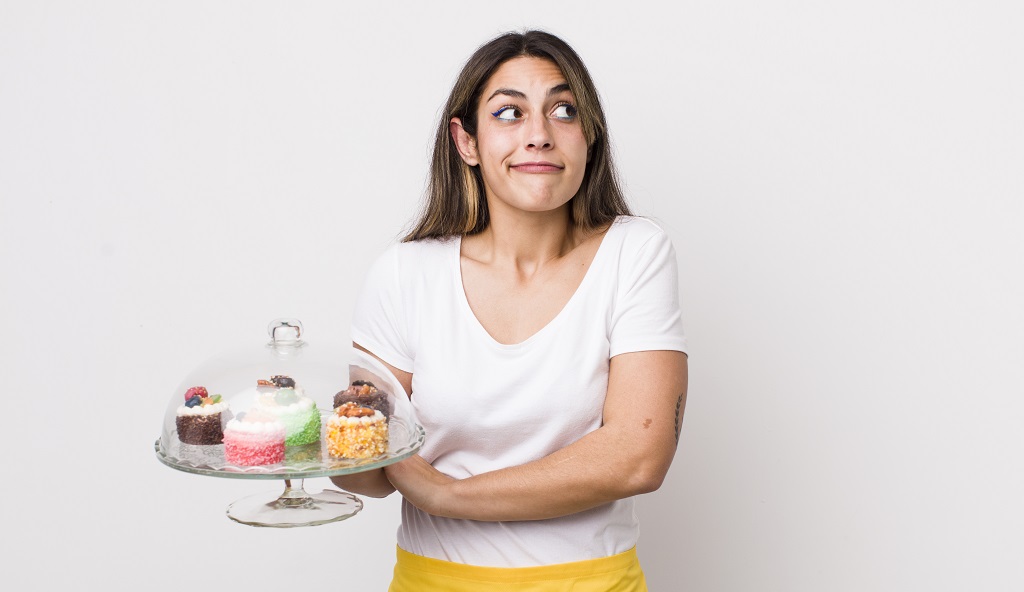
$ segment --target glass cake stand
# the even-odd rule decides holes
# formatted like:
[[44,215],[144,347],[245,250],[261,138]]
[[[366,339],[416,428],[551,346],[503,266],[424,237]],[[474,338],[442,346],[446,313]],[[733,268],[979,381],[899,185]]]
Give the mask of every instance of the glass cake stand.
[[[304,479],[346,475],[377,469],[402,460],[416,453],[423,445],[425,431],[417,422],[407,395],[397,379],[375,358],[355,348],[312,347],[301,339],[303,325],[295,319],[277,319],[267,328],[272,340],[261,348],[233,351],[212,359],[198,368],[183,381],[168,405],[162,435],[153,445],[158,460],[171,468],[190,473],[223,478],[284,481],[284,489],[245,497],[230,504],[226,513],[230,519],[245,525],[282,528],[319,525],[351,518],[363,508],[363,502],[352,494],[330,489],[308,494],[304,488]],[[226,461],[223,444],[199,445],[182,442],[177,434],[176,417],[184,402],[181,394],[201,384],[212,394],[216,391],[228,405],[232,415],[243,413],[253,406],[260,394],[256,386],[256,380],[279,376],[292,377],[304,394],[314,401],[321,416],[320,440],[307,445],[286,447],[283,462],[259,466],[241,466]],[[364,459],[334,458],[327,451],[324,424],[332,414],[333,394],[344,389],[354,381],[369,381],[385,394],[392,410],[388,423],[388,451],[382,455]]]

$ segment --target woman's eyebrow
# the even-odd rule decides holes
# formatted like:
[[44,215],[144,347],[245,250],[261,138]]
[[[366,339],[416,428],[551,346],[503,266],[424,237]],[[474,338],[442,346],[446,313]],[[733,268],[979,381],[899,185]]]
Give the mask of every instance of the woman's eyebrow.
[[548,92],[548,97],[563,92],[567,92],[571,90],[568,83],[562,83],[551,88]]
[[[514,89],[506,88],[498,88],[485,100],[488,101],[499,95],[503,95],[519,99],[523,99],[527,98],[525,93]],[[568,83],[562,83],[550,88],[547,94],[550,96],[565,92],[570,91],[570,87]]]
[[495,96],[502,95],[508,96],[514,98],[525,99],[526,97],[525,93],[517,90],[505,88],[498,88],[485,100],[489,101],[495,97]]

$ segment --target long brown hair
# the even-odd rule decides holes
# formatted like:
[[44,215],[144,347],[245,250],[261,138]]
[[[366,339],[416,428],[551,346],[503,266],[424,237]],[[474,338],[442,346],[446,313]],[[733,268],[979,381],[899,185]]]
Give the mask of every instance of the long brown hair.
[[408,241],[479,233],[489,225],[489,218],[482,176],[478,167],[471,167],[462,160],[450,132],[449,123],[454,116],[460,118],[463,127],[471,136],[476,137],[476,116],[481,94],[491,76],[502,64],[516,57],[535,57],[549,60],[559,67],[575,97],[578,116],[588,145],[588,161],[580,189],[571,200],[570,222],[580,230],[592,230],[611,222],[616,216],[631,214],[622,192],[612,160],[605,116],[594,84],[582,60],[568,44],[558,37],[542,31],[533,30],[522,33],[511,32],[503,34],[483,45],[469,58],[453,86],[436,131],[429,183],[422,212],[413,230],[402,239]]

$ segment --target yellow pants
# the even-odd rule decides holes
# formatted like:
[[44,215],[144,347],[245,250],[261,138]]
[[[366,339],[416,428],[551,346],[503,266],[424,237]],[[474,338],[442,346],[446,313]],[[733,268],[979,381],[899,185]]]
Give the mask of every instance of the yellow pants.
[[521,568],[497,568],[472,566],[419,556],[398,548],[393,580],[388,592],[638,592],[647,592],[647,586],[634,548],[626,552],[605,558],[545,566]]

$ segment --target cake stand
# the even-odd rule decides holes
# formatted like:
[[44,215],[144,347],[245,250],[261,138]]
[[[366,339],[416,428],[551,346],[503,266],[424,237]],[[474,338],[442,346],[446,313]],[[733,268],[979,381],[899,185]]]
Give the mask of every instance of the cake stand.
[[[309,478],[339,476],[377,469],[402,460],[416,453],[422,445],[425,436],[423,427],[393,415],[389,422],[389,451],[384,455],[368,459],[330,459],[322,434],[320,442],[308,445],[286,448],[285,461],[276,465],[249,467],[238,466],[225,462],[223,445],[201,446],[185,444],[175,440],[166,449],[158,439],[154,445],[158,460],[169,467],[189,473],[225,478],[263,480],[284,480],[284,492],[265,492],[240,499],[227,506],[227,516],[234,521],[252,526],[281,527],[313,526],[343,520],[357,514],[363,507],[362,501],[352,494],[329,489],[313,494],[304,491],[303,480]],[[333,412],[321,411],[324,422]]]
[[[262,348],[236,351],[212,359],[188,376],[168,406],[162,435],[153,445],[158,460],[167,466],[184,472],[222,478],[283,481],[283,489],[245,497],[230,504],[226,512],[230,519],[246,525],[283,528],[319,525],[351,518],[363,508],[363,502],[353,494],[330,489],[314,494],[304,490],[304,480],[308,478],[340,476],[378,469],[412,456],[421,448],[426,433],[418,423],[404,389],[390,371],[372,356],[354,348],[311,348],[302,338],[302,324],[294,319],[277,319],[267,328],[272,340]],[[181,442],[177,436],[175,418],[182,401],[180,393],[199,384],[224,392],[231,409],[240,412],[250,407],[256,399],[255,377],[287,375],[305,386],[304,392],[317,403],[322,427],[333,413],[330,409],[334,394],[355,380],[370,381],[386,394],[394,410],[388,420],[389,444],[386,454],[366,459],[334,458],[328,454],[323,426],[319,441],[308,445],[286,447],[284,462],[262,466],[241,466],[226,462],[223,444],[195,445]]]

